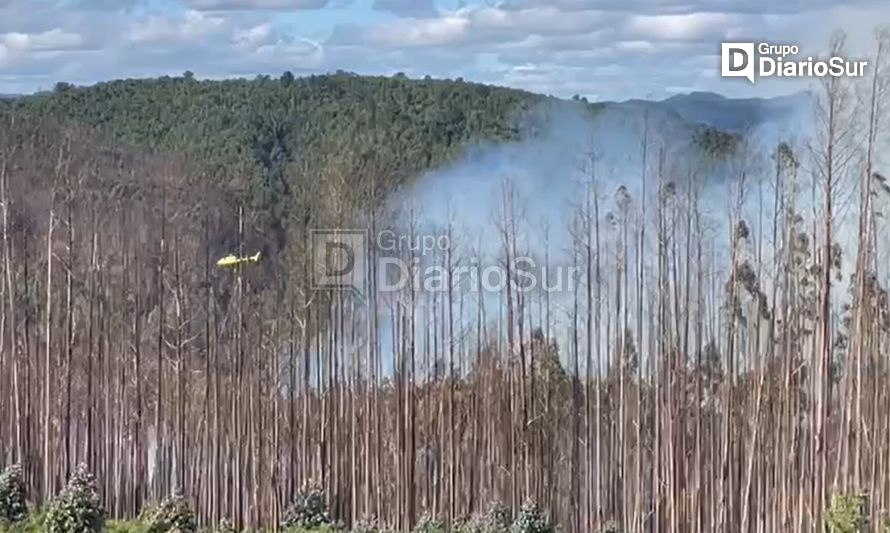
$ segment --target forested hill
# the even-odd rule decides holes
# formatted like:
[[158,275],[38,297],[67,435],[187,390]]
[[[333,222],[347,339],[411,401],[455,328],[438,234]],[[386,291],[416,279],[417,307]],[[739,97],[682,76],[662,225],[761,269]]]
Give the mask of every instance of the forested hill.
[[375,77],[343,73],[296,78],[286,73],[278,79],[262,76],[252,80],[197,81],[190,75],[139,80],[117,80],[82,88],[59,83],[54,91],[15,100],[13,107],[93,126],[118,141],[163,152],[171,151],[188,156],[210,170],[243,175],[249,169],[279,172],[284,164],[295,160],[310,165],[333,153],[341,157],[374,157],[390,171],[413,173],[441,164],[470,140],[507,140],[517,137],[517,116],[546,97],[518,90],[450,80],[412,80],[403,76]]

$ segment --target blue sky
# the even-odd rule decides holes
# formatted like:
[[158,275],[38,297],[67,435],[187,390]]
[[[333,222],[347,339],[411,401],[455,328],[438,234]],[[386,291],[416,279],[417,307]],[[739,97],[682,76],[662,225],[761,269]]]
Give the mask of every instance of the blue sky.
[[179,74],[188,69],[201,78],[244,77],[293,71],[296,75],[342,69],[365,74],[405,73],[411,76],[456,77],[568,97],[578,93],[594,100],[620,100],[636,97],[662,98],[682,91],[709,90],[732,96],[773,95],[801,89],[801,84],[787,79],[752,85],[741,79],[725,80],[719,77],[719,43],[724,40],[758,39],[799,44],[802,50],[817,55],[834,29],[845,29],[850,35],[851,55],[864,54],[866,39],[875,25],[890,24],[890,2],[883,0],[439,0],[0,0],[0,93],[19,93],[51,88],[58,80],[84,85],[107,79]]

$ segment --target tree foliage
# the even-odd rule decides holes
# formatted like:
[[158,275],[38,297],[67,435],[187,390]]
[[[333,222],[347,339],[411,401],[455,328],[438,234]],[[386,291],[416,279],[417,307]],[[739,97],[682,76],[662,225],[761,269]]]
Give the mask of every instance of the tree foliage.
[[0,476],[0,525],[4,524],[9,525],[17,523],[27,518],[28,511],[26,503],[25,490],[22,474],[22,469],[20,464],[14,464],[5,468]]
[[826,525],[830,533],[861,533],[867,530],[867,518],[864,513],[865,505],[865,498],[859,495],[839,494],[832,495],[831,503],[826,516]]
[[194,515],[186,500],[182,494],[175,491],[172,495],[163,501],[149,513],[147,533],[194,533],[197,528],[195,521]]
[[555,533],[555,528],[550,522],[536,503],[532,501],[526,501],[523,505],[518,515],[511,528],[511,533]]
[[104,530],[106,512],[100,501],[94,478],[85,465],[81,464],[77,467],[64,490],[50,505],[45,522],[47,533],[94,533]]
[[483,139],[500,140],[516,138],[519,133],[515,118],[544,97],[517,90],[446,80],[412,80],[402,77],[370,77],[341,72],[335,74],[295,78],[287,72],[278,81],[262,78],[251,80],[199,81],[185,77],[166,77],[144,80],[119,80],[82,88],[71,87],[15,101],[18,108],[94,126],[125,143],[186,154],[224,175],[248,168],[257,160],[262,170],[279,171],[282,159],[321,160],[325,154],[351,152],[365,157],[374,155],[392,162],[391,166],[405,172],[427,169],[455,155],[466,142]]
[[60,82],[57,90],[15,100],[8,107],[36,116],[95,127],[116,142],[184,156],[220,184],[245,197],[262,216],[267,230],[281,246],[293,203],[290,192],[316,182],[335,157],[341,174],[353,185],[367,173],[360,170],[373,165],[383,185],[395,185],[430,168],[439,166],[459,155],[467,144],[480,141],[500,141],[519,138],[519,117],[545,98],[528,92],[450,80],[411,80],[403,76],[387,77],[360,76],[346,72],[297,78],[287,71],[278,79],[259,77],[253,80],[197,81],[189,72],[181,76],[139,80],[118,80],[81,88]]
[[282,519],[281,528],[286,530],[299,529],[312,529],[331,525],[333,521],[329,513],[324,491],[316,487],[308,487],[298,493],[294,502],[287,508]]

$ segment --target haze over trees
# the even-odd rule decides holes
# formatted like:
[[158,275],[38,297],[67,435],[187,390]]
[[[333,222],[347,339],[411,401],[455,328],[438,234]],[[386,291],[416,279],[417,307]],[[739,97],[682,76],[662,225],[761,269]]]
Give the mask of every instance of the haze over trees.
[[[500,502],[515,512],[531,499],[565,531],[819,531],[837,517],[827,510],[833,495],[863,496],[864,517],[880,525],[890,504],[890,394],[888,273],[885,219],[890,193],[884,174],[888,96],[887,33],[879,33],[868,79],[827,81],[818,91],[813,138],[783,141],[765,148],[755,138],[699,128],[682,153],[644,115],[630,153],[610,154],[607,138],[582,138],[573,175],[547,177],[573,184],[574,196],[545,227],[528,216],[532,202],[505,175],[482,233],[461,233],[459,210],[432,229],[426,223],[430,205],[392,205],[391,199],[427,170],[452,164],[469,142],[518,140],[536,129],[516,119],[540,112],[544,124],[556,101],[522,92],[455,82],[350,75],[210,82],[184,77],[72,87],[0,104],[0,463],[20,464],[28,497],[42,503],[59,494],[82,462],[93,476],[109,517],[133,518],[145,507],[179,494],[194,509],[199,527],[229,521],[239,529],[278,525],[303,487],[319,487],[333,517],[350,526],[367,519],[404,532],[430,516],[451,526]],[[445,290],[381,290],[375,259],[385,251],[370,247],[365,294],[313,290],[310,229],[358,227],[447,236],[453,246],[420,258],[416,249],[399,250],[409,265],[415,257],[445,273]],[[485,246],[491,248],[512,282],[496,293],[471,289],[451,277]],[[574,267],[571,291],[525,290],[513,261],[525,256]],[[214,261],[225,252],[252,253],[261,248],[266,259],[256,268],[222,272]],[[586,120],[595,118],[601,107],[576,100],[570,108]],[[616,169],[604,169],[616,154],[634,162]]]

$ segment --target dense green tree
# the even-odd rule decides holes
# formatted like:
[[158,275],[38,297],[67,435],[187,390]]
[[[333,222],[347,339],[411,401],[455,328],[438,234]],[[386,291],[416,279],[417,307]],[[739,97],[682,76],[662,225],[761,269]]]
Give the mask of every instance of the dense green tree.
[[[245,196],[280,249],[284,241],[293,180],[319,174],[333,156],[347,180],[361,180],[372,164],[383,187],[390,187],[459,156],[463,148],[476,141],[518,139],[520,116],[547,98],[523,91],[448,80],[412,80],[401,74],[391,77],[360,76],[347,72],[296,78],[288,70],[276,84],[267,76],[221,81],[197,80],[189,70],[180,77],[114,81],[78,88],[61,82],[55,91],[19,99],[5,105],[42,117],[94,127],[116,142],[165,153],[178,153],[202,169],[206,175]],[[302,171],[293,171],[297,163]]]
[[100,500],[94,476],[87,470],[86,465],[79,465],[63,491],[50,505],[46,518],[46,532],[51,533],[89,533],[98,532],[104,529],[106,512]]
[[25,489],[23,479],[23,473],[20,465],[15,464],[6,467],[0,475],[0,528],[9,526],[25,519],[28,511],[25,499]]
[[[253,166],[256,139],[268,140],[270,132],[288,130],[286,154],[292,159],[299,154],[300,160],[318,160],[324,153],[377,153],[404,175],[444,163],[471,141],[512,139],[518,137],[517,117],[545,97],[522,91],[449,80],[412,80],[403,76],[387,77],[360,76],[345,72],[294,79],[287,71],[278,83],[269,83],[266,78],[217,81],[196,80],[189,72],[178,78],[165,77],[141,80],[120,80],[40,94],[18,100],[15,106],[45,115],[98,127],[119,142],[185,154],[222,175]],[[277,130],[270,130],[270,117],[275,117]]]

